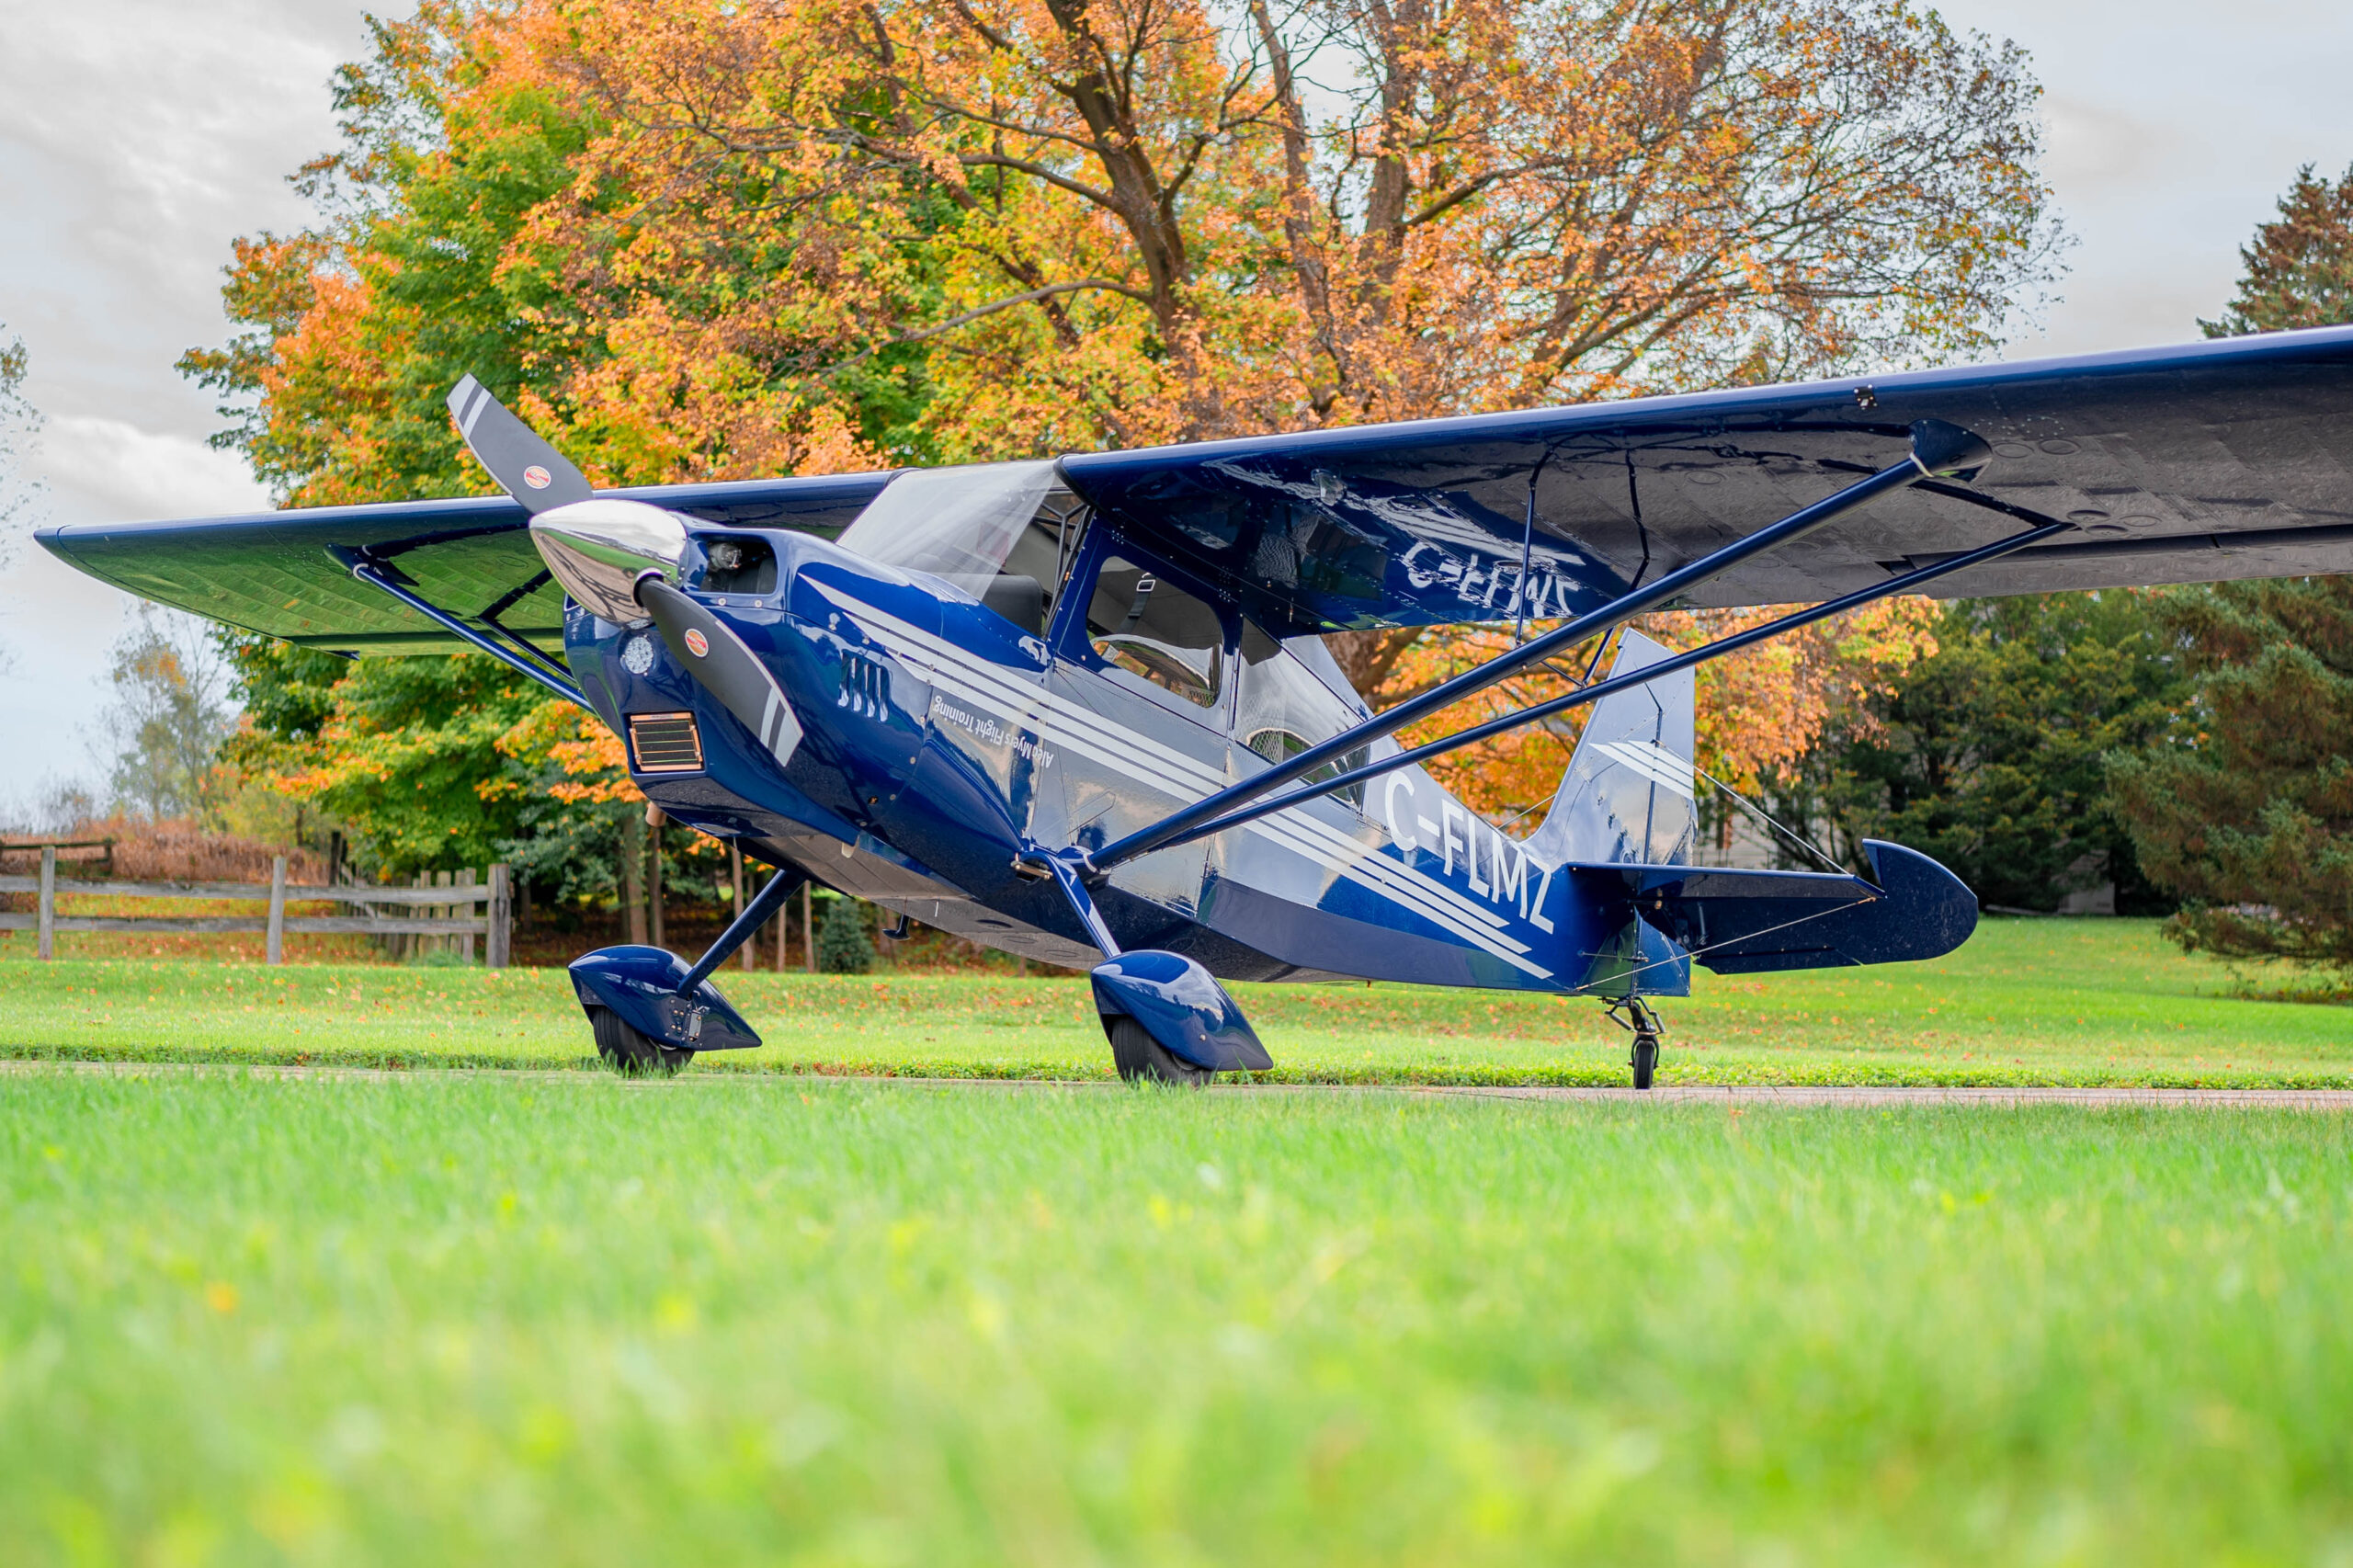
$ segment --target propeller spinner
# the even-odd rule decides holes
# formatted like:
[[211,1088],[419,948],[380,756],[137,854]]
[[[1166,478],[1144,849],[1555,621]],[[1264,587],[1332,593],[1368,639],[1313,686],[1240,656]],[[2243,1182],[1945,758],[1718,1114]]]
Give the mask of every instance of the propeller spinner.
[[469,375],[451,391],[447,403],[471,450],[530,516],[529,535],[550,572],[576,603],[602,619],[625,626],[653,624],[676,661],[751,732],[781,766],[801,740],[802,729],[774,676],[731,627],[674,585],[680,580],[688,542],[688,519],[658,506],[617,497],[597,497],[580,472]]

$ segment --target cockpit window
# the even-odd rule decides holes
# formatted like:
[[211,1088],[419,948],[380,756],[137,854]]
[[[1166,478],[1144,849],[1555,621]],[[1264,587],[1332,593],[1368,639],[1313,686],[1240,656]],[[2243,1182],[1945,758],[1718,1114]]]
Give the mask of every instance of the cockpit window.
[[[1340,698],[1298,654],[1246,619],[1240,642],[1239,687],[1233,736],[1243,746],[1271,762],[1282,762],[1358,723],[1365,714]],[[1345,768],[1358,767],[1370,758],[1370,748],[1358,748],[1305,776],[1312,780],[1335,777]],[[1361,807],[1361,785],[1341,792],[1341,797]]]
[[1058,488],[1048,493],[1026,528],[1019,533],[988,588],[978,596],[985,606],[1033,635],[1042,636],[1063,584],[1076,561],[1077,548],[1087,517],[1086,508],[1070,492]]
[[1226,631],[1216,608],[1148,569],[1118,555],[1107,557],[1097,575],[1087,611],[1087,635],[1094,653],[1106,662],[1203,708],[1215,707],[1224,692]]
[[1051,461],[969,466],[910,472],[895,478],[841,535],[838,544],[880,563],[939,575],[1031,635],[1042,635],[1055,597],[1074,562],[1086,510],[1057,480]]

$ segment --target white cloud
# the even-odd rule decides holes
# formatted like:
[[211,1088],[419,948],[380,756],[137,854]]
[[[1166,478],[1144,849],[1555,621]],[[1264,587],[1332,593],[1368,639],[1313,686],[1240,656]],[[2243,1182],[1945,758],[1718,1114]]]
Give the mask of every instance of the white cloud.
[[2043,115],[2048,132],[2047,176],[2056,189],[2088,197],[2093,193],[2178,176],[2186,127],[2113,105],[2051,92],[2043,100]]
[[61,415],[48,422],[32,468],[56,490],[75,490],[100,502],[115,520],[208,516],[266,509],[272,504],[267,490],[253,478],[242,459],[189,436],[147,432],[121,420],[92,415]]
[[2353,70],[2353,12],[2337,0],[2240,0],[2229,8],[2197,0],[1947,0],[1937,8],[1949,23],[2013,39],[2029,52],[2029,68],[2046,89],[2047,167],[2059,211],[2079,242],[2043,333],[2012,345],[2012,356],[2086,352],[2195,339],[2198,317],[2216,315],[2231,294],[2239,266],[2236,249],[2267,217],[2301,162],[2341,169],[2353,154],[2353,101],[2342,85]]
[[9,64],[0,64],[0,142],[12,144],[43,170],[64,175],[69,210],[52,215],[70,224],[72,247],[109,271],[140,277],[153,291],[109,302],[143,313],[206,307],[231,234],[256,223],[299,222],[303,210],[282,177],[333,140],[325,82],[337,60],[350,51],[356,6],[286,0],[229,0],[197,6],[142,0],[86,0],[73,6],[6,5]]

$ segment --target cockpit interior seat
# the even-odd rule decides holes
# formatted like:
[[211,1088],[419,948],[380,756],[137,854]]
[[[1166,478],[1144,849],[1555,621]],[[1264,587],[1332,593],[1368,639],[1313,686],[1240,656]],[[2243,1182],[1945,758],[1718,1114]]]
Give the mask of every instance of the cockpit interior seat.
[[982,603],[988,609],[1006,619],[1031,635],[1042,636],[1045,630],[1047,600],[1045,590],[1034,576],[1001,573],[995,575],[982,596]]

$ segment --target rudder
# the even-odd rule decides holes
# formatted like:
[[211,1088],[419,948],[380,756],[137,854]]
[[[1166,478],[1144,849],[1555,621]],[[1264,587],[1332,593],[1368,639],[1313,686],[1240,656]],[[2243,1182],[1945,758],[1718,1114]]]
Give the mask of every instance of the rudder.
[[[1696,676],[1688,668],[1605,698],[1594,707],[1543,824],[1527,844],[1531,856],[1544,864],[1688,864],[1696,837],[1695,784]],[[1630,628],[1622,633],[1610,677],[1633,674],[1671,656],[1671,650]]]

